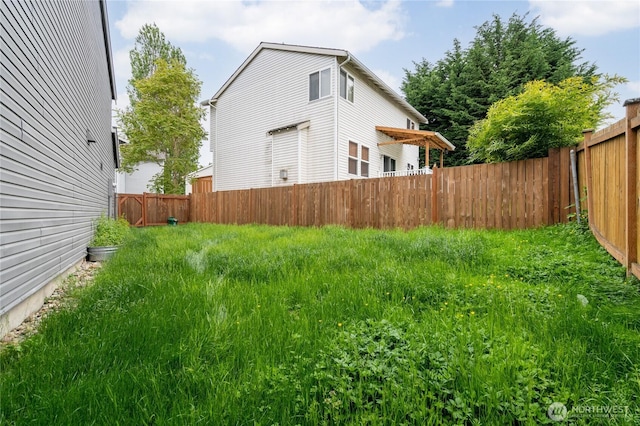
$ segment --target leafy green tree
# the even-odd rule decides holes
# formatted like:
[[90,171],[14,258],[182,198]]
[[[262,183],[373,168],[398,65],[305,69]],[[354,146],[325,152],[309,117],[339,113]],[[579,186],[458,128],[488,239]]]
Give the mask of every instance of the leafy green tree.
[[134,47],[130,52],[132,75],[127,89],[131,106],[118,114],[122,128],[130,143],[121,148],[122,160],[121,167],[124,171],[131,172],[142,162],[154,162],[162,167],[162,171],[153,177],[150,190],[162,193],[184,193],[184,179],[187,174],[197,169],[200,144],[206,134],[201,127],[199,122],[204,113],[197,105],[201,84],[191,69],[186,69],[186,59],[180,48],[174,46],[166,40],[164,35],[155,24],[146,24],[140,30]]
[[130,172],[139,162],[154,162],[163,167],[162,171],[153,177],[152,190],[161,193],[183,194],[185,178],[187,174],[197,169],[197,164],[201,142],[206,135],[199,122],[205,112],[197,105],[201,84],[191,70],[187,70],[181,62],[175,59],[170,62],[158,58],[155,63],[155,71],[148,77],[134,81],[133,85],[139,99],[119,115],[122,127],[131,144],[122,147],[122,168]]
[[441,133],[456,146],[456,151],[444,157],[446,165],[466,164],[470,161],[466,146],[469,129],[478,120],[484,119],[490,106],[495,102],[506,97],[520,93],[527,82],[534,80],[544,80],[555,84],[571,76],[595,76],[597,66],[587,63],[578,63],[582,52],[571,38],[560,39],[552,29],[544,28],[534,19],[529,22],[527,16],[514,15],[506,22],[497,15],[476,28],[476,36],[467,49],[463,49],[458,40],[454,40],[452,50],[448,51],[444,58],[433,64],[425,60],[415,64],[415,71],[406,70],[402,88],[408,102],[429,119],[429,123],[426,128]]
[[469,132],[468,148],[472,160],[483,162],[500,162],[542,157],[547,155],[549,148],[553,148],[574,145],[582,139],[582,130],[596,126],[609,116],[604,111],[607,106],[617,99],[612,91],[614,86],[625,80],[617,76],[606,76],[590,78],[571,77],[562,81],[557,85],[542,81],[533,81],[526,84],[522,92],[498,101],[490,107],[486,119],[476,122]]
[[145,24],[140,30],[136,39],[134,47],[129,53],[132,75],[127,88],[131,105],[138,101],[139,95],[134,83],[151,76],[154,72],[156,68],[156,60],[163,59],[169,63],[174,59],[186,66],[186,59],[180,48],[173,46],[170,42],[166,41],[165,36],[155,24]]

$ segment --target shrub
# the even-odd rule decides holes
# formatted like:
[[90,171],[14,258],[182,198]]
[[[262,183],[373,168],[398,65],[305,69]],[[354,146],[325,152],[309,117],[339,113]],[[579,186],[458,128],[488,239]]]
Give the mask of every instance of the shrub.
[[95,221],[95,232],[89,246],[93,247],[106,246],[113,246],[122,244],[129,232],[129,223],[122,217],[115,219],[108,217],[103,214]]

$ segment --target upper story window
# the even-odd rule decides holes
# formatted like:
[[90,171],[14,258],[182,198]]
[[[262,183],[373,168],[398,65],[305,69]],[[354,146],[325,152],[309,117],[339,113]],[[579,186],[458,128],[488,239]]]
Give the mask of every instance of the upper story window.
[[340,96],[348,101],[353,102],[354,100],[354,78],[343,70],[340,70]]
[[407,129],[415,129],[415,124],[411,119],[407,118]]
[[309,100],[311,101],[319,99],[330,95],[331,91],[331,70],[332,69],[329,68],[313,73],[309,75]]

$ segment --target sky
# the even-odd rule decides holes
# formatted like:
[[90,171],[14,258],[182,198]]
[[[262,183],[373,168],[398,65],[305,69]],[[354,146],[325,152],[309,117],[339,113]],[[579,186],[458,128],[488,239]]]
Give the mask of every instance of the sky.
[[[443,58],[457,38],[465,49],[476,35],[476,28],[497,14],[505,21],[514,14],[536,18],[543,27],[552,28],[560,38],[570,37],[583,52],[581,62],[596,63],[599,72],[624,77],[629,81],[616,87],[620,100],[608,110],[617,120],[624,117],[623,100],[640,97],[640,1],[552,0],[489,1],[457,0],[342,0],[336,1],[302,0],[289,1],[281,0],[107,0],[111,40],[118,97],[115,108],[122,109],[128,105],[127,83],[131,75],[129,52],[134,46],[136,36],[143,25],[155,23],[173,45],[181,48],[187,59],[187,64],[202,82],[201,101],[212,97],[261,41],[342,49],[350,52],[398,93],[406,70],[414,71],[414,63],[425,59],[433,63]],[[201,150],[200,165],[205,166],[212,160],[206,140]]]

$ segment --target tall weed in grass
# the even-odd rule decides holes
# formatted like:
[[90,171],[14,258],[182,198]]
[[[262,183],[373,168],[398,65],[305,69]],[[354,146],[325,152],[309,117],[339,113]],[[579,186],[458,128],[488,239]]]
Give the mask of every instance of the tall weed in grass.
[[[94,286],[79,293],[77,307],[48,317],[41,332],[18,347],[5,348],[0,355],[0,422],[10,424],[395,424],[552,424],[546,410],[555,401],[567,405],[570,420],[579,423],[633,424],[640,421],[638,398],[640,394],[640,286],[588,236],[565,226],[514,232],[455,230],[426,228],[409,231],[348,230],[340,227],[308,228],[202,225],[141,229],[101,271]],[[627,407],[627,414],[612,418],[578,417],[577,407]],[[589,301],[585,307],[577,298],[579,293]]]

